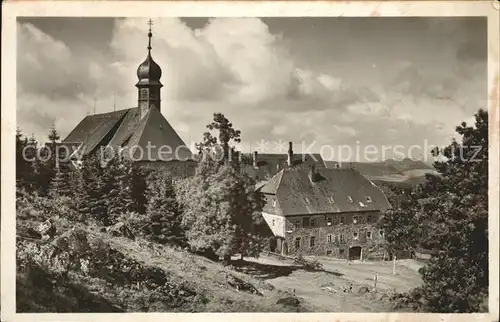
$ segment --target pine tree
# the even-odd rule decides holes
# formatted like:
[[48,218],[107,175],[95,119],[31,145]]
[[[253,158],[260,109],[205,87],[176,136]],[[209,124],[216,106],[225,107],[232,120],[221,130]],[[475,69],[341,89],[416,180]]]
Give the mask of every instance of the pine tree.
[[149,181],[147,193],[148,198],[147,213],[151,222],[149,232],[151,234],[153,239],[163,243],[167,242],[181,244],[184,239],[184,233],[181,227],[181,213],[179,205],[177,201],[171,179],[165,175],[161,174],[152,177]]
[[38,156],[40,153],[38,144],[33,133],[28,140],[28,146],[32,147],[32,150],[35,155],[33,157],[30,165],[30,169],[28,178],[27,178],[29,190],[39,193],[42,195],[44,195],[47,189],[45,185],[46,180],[45,179],[46,173],[45,168],[43,163]]
[[388,233],[397,236],[397,230],[406,225],[405,238],[432,251],[432,255],[429,261],[420,271],[424,284],[411,293],[422,306],[423,310],[433,312],[478,312],[488,295],[488,113],[481,109],[475,116],[475,126],[469,126],[464,122],[455,129],[461,137],[460,141],[453,140],[451,144],[441,151],[446,160],[433,163],[440,175],[427,175],[426,183],[414,191],[415,195],[415,202],[407,203],[403,207],[394,209],[394,217],[400,215],[407,221],[402,225],[387,225]]
[[421,201],[422,212],[426,215],[424,219],[431,223],[426,237],[436,253],[422,271],[423,285],[421,289],[426,302],[426,308],[434,312],[473,312],[479,310],[481,303],[488,293],[488,111],[480,110],[475,116],[475,126],[469,126],[464,122],[455,129],[461,136],[461,142],[454,141],[442,151],[446,161],[435,163],[435,167],[441,175],[437,177],[430,177],[423,191],[426,196]]
[[84,215],[90,216],[99,222],[105,225],[109,225],[110,223],[107,212],[106,197],[106,184],[104,178],[104,171],[99,158],[95,155],[84,156],[80,173],[79,180],[78,205],[79,211]]
[[66,165],[61,164],[60,166],[56,168],[56,173],[51,182],[49,195],[54,198],[62,196],[70,196],[71,192],[69,181],[69,170]]
[[133,210],[133,202],[131,192],[132,187],[129,168],[129,163],[124,162],[117,157],[115,157],[107,163],[104,178],[106,185],[106,197],[107,211],[112,222],[114,222],[119,215]]
[[34,149],[28,149],[28,139],[24,137],[19,127],[16,131],[16,185],[21,188],[28,189],[28,185],[29,183],[32,170],[30,162],[27,160],[32,158],[33,156]]
[[48,187],[52,179],[55,175],[57,171],[57,167],[59,166],[59,157],[56,152],[57,152],[56,147],[60,137],[55,127],[54,123],[48,135],[49,142],[46,146],[46,151],[51,157],[45,162],[44,167],[46,171],[45,179],[48,181],[46,185]]
[[146,213],[147,201],[146,197],[147,189],[147,182],[146,178],[148,177],[149,173],[138,165],[133,163],[129,160],[124,159],[122,162],[128,171],[130,188],[131,190],[130,192],[132,200],[132,211],[142,214]]

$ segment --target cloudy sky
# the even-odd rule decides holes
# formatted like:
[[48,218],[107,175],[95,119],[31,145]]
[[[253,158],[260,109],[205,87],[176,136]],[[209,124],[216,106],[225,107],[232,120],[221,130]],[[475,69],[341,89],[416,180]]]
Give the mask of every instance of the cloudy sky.
[[[302,142],[314,152],[319,152],[323,146],[336,147],[346,145],[354,147],[410,145],[445,145],[454,134],[454,127],[464,120],[470,121],[476,109],[487,107],[486,19],[479,18],[223,18],[155,19],[153,29],[153,58],[163,68],[162,112],[186,143],[199,140],[214,112],[223,112],[242,133],[244,151],[254,150],[262,140],[269,142],[270,153],[276,141],[294,141],[298,151]],[[146,57],[148,19],[80,18],[24,18],[18,20],[17,93],[17,122],[22,131],[44,141],[53,121],[63,137],[87,114],[92,114],[95,99],[97,113],[113,111],[113,95],[118,110],[136,106],[136,68]],[[416,157],[424,151],[411,151],[412,157]],[[392,157],[390,150],[385,158]],[[323,154],[331,154],[327,148]]]

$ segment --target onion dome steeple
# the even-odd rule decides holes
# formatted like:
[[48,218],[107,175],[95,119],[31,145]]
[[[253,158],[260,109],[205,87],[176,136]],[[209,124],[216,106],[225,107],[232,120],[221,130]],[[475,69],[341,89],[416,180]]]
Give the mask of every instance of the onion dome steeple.
[[152,31],[151,30],[152,21],[150,19],[148,22],[149,26],[148,39],[149,37],[148,44],[148,54],[144,62],[140,64],[137,70],[137,76],[139,80],[138,85],[142,85],[153,84],[161,85],[160,80],[162,73],[160,66],[152,59],[151,52],[152,47],[151,46]]
[[163,85],[161,84],[160,80],[162,73],[160,66],[152,59],[151,52],[151,41],[152,35],[151,28],[152,22],[150,18],[148,22],[149,26],[148,39],[148,53],[144,62],[139,65],[137,72],[138,81],[136,85],[138,89],[138,109],[140,118],[146,115],[151,108],[157,108],[160,112],[160,90]]

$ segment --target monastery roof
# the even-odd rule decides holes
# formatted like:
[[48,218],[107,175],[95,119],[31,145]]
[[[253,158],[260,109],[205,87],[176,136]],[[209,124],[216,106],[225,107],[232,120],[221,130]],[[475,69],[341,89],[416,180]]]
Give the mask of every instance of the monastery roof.
[[[245,165],[241,169],[254,178],[257,176],[259,180],[269,179],[282,169],[288,167],[287,161],[288,155],[286,154],[257,154],[256,164],[256,168],[252,165]],[[316,168],[322,168],[326,166],[320,154],[305,154],[294,154],[292,163],[294,167],[308,167],[312,165],[316,166]],[[253,160],[254,156],[253,154],[244,154],[248,160]],[[254,161],[248,161],[252,163]]]
[[311,180],[309,170],[291,167],[282,170],[274,176],[260,189],[262,193],[276,195],[279,201],[279,205],[285,215],[318,214],[375,211],[389,209],[391,206],[382,190],[354,169],[338,169],[320,168],[315,170],[315,181]]

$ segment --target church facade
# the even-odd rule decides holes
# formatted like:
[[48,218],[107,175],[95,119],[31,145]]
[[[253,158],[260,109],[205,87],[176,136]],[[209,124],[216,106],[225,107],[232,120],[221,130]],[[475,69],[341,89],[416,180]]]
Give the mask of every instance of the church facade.
[[79,158],[94,153],[99,153],[109,158],[119,155],[138,163],[147,168],[167,171],[176,176],[189,176],[194,172],[195,164],[194,156],[188,147],[161,113],[161,91],[162,85],[161,81],[162,71],[160,67],[153,59],[151,53],[151,43],[152,33],[150,28],[148,35],[147,57],[139,66],[137,70],[138,81],[136,84],[138,96],[137,106],[112,112],[86,116],[69,134],[61,143],[71,149],[73,158]]

